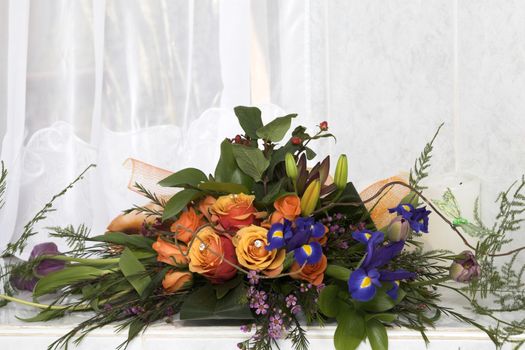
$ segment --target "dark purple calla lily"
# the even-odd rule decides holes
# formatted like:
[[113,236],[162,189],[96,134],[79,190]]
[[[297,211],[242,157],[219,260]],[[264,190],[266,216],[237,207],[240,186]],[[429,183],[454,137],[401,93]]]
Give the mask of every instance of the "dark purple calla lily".
[[[44,259],[37,264],[33,269],[33,275],[11,275],[10,282],[13,287],[19,290],[24,290],[33,291],[38,279],[51,273],[63,269],[65,265],[64,261],[49,259]],[[29,261],[35,260],[37,258],[44,255],[56,255],[60,254],[55,243],[49,242],[36,245],[31,252],[29,259]]]

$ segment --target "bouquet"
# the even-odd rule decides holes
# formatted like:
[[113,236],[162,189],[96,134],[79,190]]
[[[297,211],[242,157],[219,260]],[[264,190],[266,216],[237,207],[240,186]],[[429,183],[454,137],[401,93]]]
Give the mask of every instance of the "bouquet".
[[[524,343],[515,336],[524,332],[525,320],[504,318],[509,315],[523,316],[525,305],[524,268],[516,263],[523,248],[505,250],[511,242],[510,233],[519,229],[525,209],[524,178],[497,197],[500,211],[493,225],[483,224],[476,210],[474,223],[464,219],[452,192],[448,190],[441,200],[433,202],[424,197],[422,180],[427,176],[435,135],[424,149],[407,178],[394,177],[375,184],[360,195],[348,179],[348,161],[345,155],[339,156],[334,173],[330,176],[330,156],[315,164],[308,164],[316,155],[310,143],[321,138],[334,138],[323,121],[312,134],[304,126],[297,126],[285,140],[296,114],[279,117],[264,126],[259,108],[239,106],[234,109],[244,133],[222,141],[220,157],[214,175],[190,167],[171,174],[151,166],[149,175],[159,179],[158,185],[133,182],[133,188],[150,200],[147,204],[130,208],[111,222],[105,234],[93,237],[84,225],[49,228],[51,236],[66,239],[71,249],[60,253],[54,243],[42,243],[35,246],[28,261],[10,264],[2,274],[4,285],[3,303],[20,302],[41,310],[26,322],[45,321],[75,312],[92,312],[91,316],[51,345],[49,349],[64,347],[72,340],[78,342],[92,330],[110,324],[117,324],[119,330],[128,329],[128,338],[122,348],[154,322],[179,316],[181,320],[237,320],[242,331],[248,333],[238,345],[239,349],[272,349],[282,339],[289,339],[297,350],[308,349],[308,340],[304,325],[338,322],[333,339],[336,350],[352,350],[366,340],[374,350],[388,348],[387,328],[396,326],[417,330],[427,342],[425,331],[444,315],[484,330],[498,347],[506,342]],[[424,249],[420,236],[428,234],[429,215],[433,211],[461,237],[466,246],[456,252]],[[82,178],[83,174],[49,202],[25,228],[20,240],[8,246],[4,255],[15,254],[25,248],[27,238],[35,234],[34,224],[45,218],[55,200]],[[440,297],[444,288],[458,293],[475,317],[446,306]],[[30,290],[33,296],[32,302],[16,297],[16,290]],[[51,304],[38,302],[43,297],[52,297]],[[496,258],[502,258],[505,263],[500,268]]]

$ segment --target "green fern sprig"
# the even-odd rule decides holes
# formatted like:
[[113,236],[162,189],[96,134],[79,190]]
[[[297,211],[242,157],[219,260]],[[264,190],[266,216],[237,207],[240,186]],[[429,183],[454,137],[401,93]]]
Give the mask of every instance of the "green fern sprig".
[[8,173],[3,161],[1,162],[0,179],[0,209],[3,208],[4,204],[5,204],[5,200],[4,198],[7,186],[7,175]]
[[433,144],[439,133],[444,124],[443,122],[439,126],[430,142],[426,144],[423,151],[420,155],[416,160],[413,167],[410,171],[409,178],[409,184],[419,191],[426,189],[427,187],[421,185],[420,183],[424,178],[428,177],[428,169],[430,166],[430,162],[432,155],[433,148]]
[[88,238],[91,231],[88,227],[81,223],[76,229],[73,225],[69,225],[65,227],[53,226],[55,227],[47,227],[50,231],[49,235],[52,237],[65,239],[67,244],[71,248],[73,252],[82,253],[85,249],[85,245],[87,237]]
[[47,218],[47,215],[55,210],[53,207],[53,203],[59,198],[66,194],[69,190],[73,188],[76,183],[82,180],[87,171],[97,165],[91,164],[86,168],[82,171],[80,175],[66,187],[61,191],[57,194],[53,196],[49,202],[45,204],[43,208],[25,225],[21,236],[16,242],[8,244],[2,255],[4,256],[13,255],[17,253],[17,252],[22,253],[27,244],[27,240],[38,233],[34,228],[37,223]]

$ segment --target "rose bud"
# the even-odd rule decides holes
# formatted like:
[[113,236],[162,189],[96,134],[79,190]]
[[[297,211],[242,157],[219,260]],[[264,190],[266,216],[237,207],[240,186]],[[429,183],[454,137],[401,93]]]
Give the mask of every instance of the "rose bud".
[[190,287],[192,284],[192,273],[186,271],[186,272],[171,270],[166,273],[166,274],[162,282],[162,286],[166,292],[173,293],[186,288]]
[[410,232],[410,225],[408,221],[401,216],[397,216],[392,220],[387,229],[387,236],[390,241],[395,242],[402,241],[406,240]]
[[302,143],[302,139],[299,137],[294,136],[294,137],[291,138],[291,143],[295,145],[300,145]]
[[324,122],[321,122],[319,126],[321,131],[327,131],[328,129],[328,125],[327,121],[322,121]]
[[464,251],[456,257],[450,267],[450,277],[454,280],[458,282],[462,282],[467,283],[474,279],[478,278],[481,273],[481,268],[476,259],[474,255],[471,251]]

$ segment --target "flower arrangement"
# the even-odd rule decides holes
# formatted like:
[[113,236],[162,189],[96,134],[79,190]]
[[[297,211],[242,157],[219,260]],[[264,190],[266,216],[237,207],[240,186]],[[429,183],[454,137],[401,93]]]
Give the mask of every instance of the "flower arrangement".
[[[51,236],[67,239],[72,251],[60,253],[54,243],[43,243],[33,248],[29,261],[11,264],[1,275],[7,282],[1,300],[31,305],[42,310],[27,322],[45,321],[74,312],[93,311],[94,315],[52,344],[49,349],[65,346],[76,337],[78,342],[92,329],[114,323],[129,330],[126,345],[151,323],[180,314],[181,320],[236,319],[248,336],[237,345],[241,349],[271,349],[281,339],[289,339],[297,350],[308,349],[308,341],[303,324],[338,322],[333,341],[336,349],[355,349],[366,340],[374,350],[388,348],[387,327],[398,326],[419,330],[426,341],[425,331],[444,314],[484,330],[497,345],[518,340],[512,337],[525,331],[525,320],[505,321],[504,313],[518,313],[525,308],[525,293],[522,280],[524,269],[513,267],[522,248],[501,252],[511,241],[508,233],[518,230],[525,204],[525,179],[499,196],[500,212],[492,228],[483,224],[476,213],[476,223],[463,219],[452,192],[447,191],[442,200],[432,203],[424,197],[422,181],[427,175],[434,137],[426,146],[406,180],[396,177],[380,183],[369,198],[362,198],[348,179],[348,159],[341,154],[331,178],[329,156],[310,168],[307,163],[317,155],[309,146],[311,141],[334,136],[328,132],[328,124],[322,121],[313,136],[302,126],[296,127],[287,141],[282,143],[296,114],[282,116],[263,126],[260,109],[252,107],[235,107],[235,113],[245,133],[222,141],[220,159],[212,176],[194,168],[183,169],[161,180],[158,185],[177,190],[166,199],[137,182],[134,187],[151,201],[143,206],[135,206],[113,220],[104,235],[90,236],[86,226],[51,227]],[[424,251],[420,237],[428,233],[429,214],[433,211],[446,221],[466,244],[464,252]],[[465,297],[465,306],[487,320],[486,324],[442,304],[440,292],[445,287]],[[13,254],[24,249],[27,238],[34,234],[33,224],[46,216],[50,203],[27,226],[19,241],[8,246],[5,254]],[[17,298],[13,288],[32,291],[34,303]],[[37,299],[51,295],[56,299],[52,304],[40,304]],[[497,257],[510,257],[501,269],[495,263]],[[468,241],[468,234],[480,242],[475,246]],[[62,195],[82,177],[77,179],[51,201]],[[498,301],[484,304],[493,295]]]

